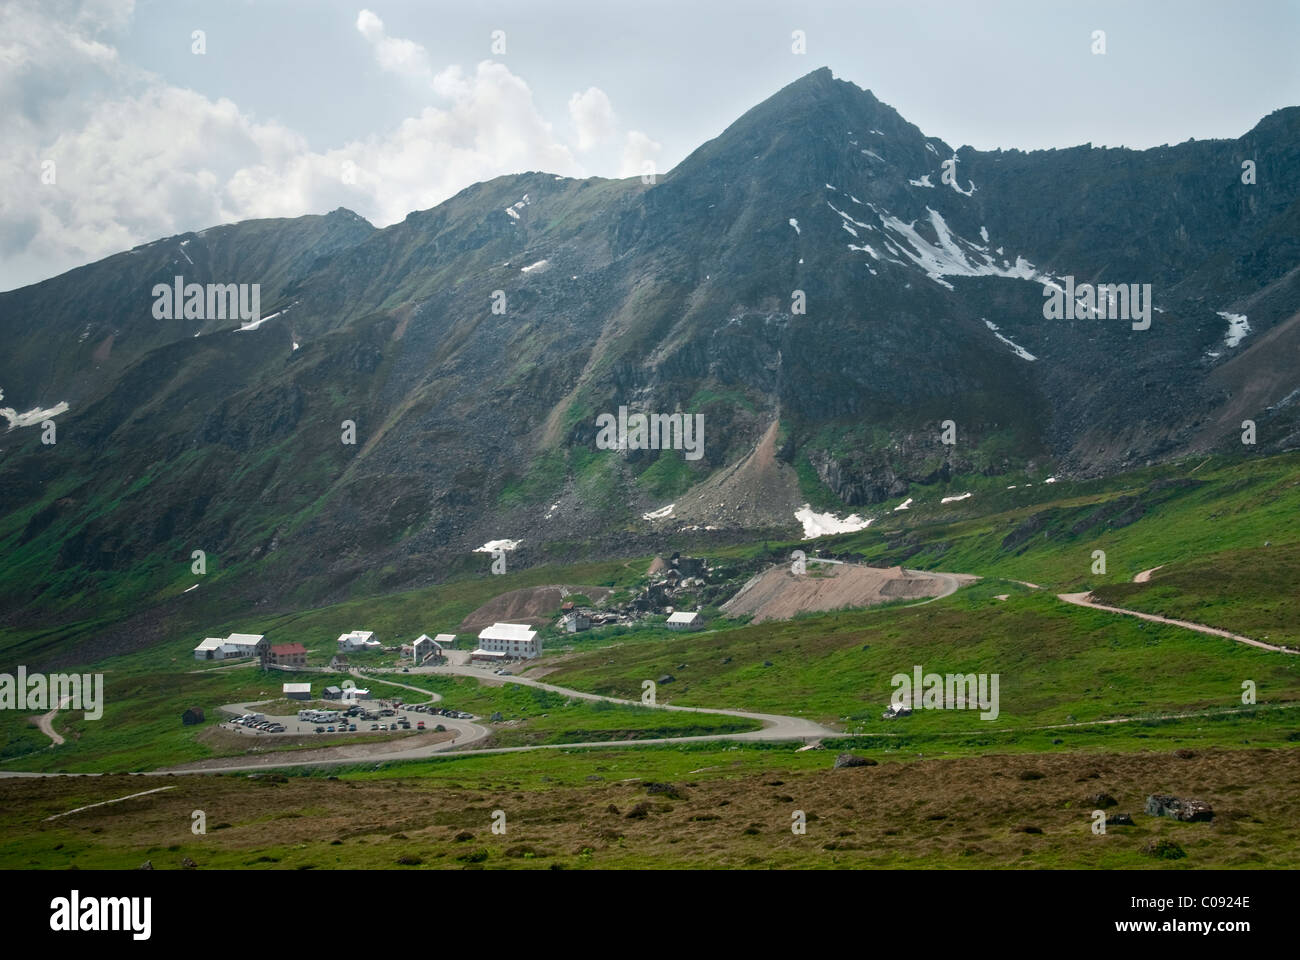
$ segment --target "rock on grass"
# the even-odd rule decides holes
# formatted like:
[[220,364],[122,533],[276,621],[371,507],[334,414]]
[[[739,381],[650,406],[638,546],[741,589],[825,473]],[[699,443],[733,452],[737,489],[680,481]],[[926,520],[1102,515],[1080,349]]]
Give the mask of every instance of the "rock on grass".
[[872,766],[878,765],[877,761],[867,758],[857,756],[851,753],[846,752],[838,755],[834,762],[833,768],[838,769],[842,768]]
[[1165,816],[1185,822],[1207,822],[1213,820],[1215,814],[1210,804],[1201,800],[1180,798],[1170,795],[1158,795],[1148,795],[1145,806],[1146,813],[1153,816]]

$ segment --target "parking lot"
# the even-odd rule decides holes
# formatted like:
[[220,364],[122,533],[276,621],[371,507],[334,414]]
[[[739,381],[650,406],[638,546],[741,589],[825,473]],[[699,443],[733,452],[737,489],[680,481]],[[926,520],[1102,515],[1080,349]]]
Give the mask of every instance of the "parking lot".
[[223,728],[251,736],[304,735],[331,735],[355,733],[392,732],[414,732],[434,729],[442,719],[473,720],[473,714],[441,707],[434,703],[405,704],[398,700],[379,700],[350,704],[339,703],[337,708],[306,708],[301,714],[333,712],[339,714],[337,719],[316,719],[305,716],[279,716],[250,712],[222,723]]

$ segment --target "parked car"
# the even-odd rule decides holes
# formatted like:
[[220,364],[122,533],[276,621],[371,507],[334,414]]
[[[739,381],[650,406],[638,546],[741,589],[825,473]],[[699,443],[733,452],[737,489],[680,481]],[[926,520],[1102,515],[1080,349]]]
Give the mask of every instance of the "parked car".
[[426,726],[425,721],[421,720],[417,722],[417,730],[424,730]]
[[370,726],[370,731],[376,731],[380,729],[379,724],[373,722]]
[[320,734],[326,732],[324,726],[316,726],[314,732]]
[[335,732],[335,728],[332,724],[326,728],[326,732]]
[[354,723],[348,725],[348,730],[351,732],[355,732],[357,729],[357,725]]

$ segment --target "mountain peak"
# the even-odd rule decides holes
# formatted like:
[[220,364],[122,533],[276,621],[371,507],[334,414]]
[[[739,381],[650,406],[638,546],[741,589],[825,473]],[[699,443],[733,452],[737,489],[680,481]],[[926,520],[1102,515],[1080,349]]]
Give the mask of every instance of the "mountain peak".
[[806,74],[787,86],[819,84],[829,84],[835,80],[833,73],[830,67],[825,65]]

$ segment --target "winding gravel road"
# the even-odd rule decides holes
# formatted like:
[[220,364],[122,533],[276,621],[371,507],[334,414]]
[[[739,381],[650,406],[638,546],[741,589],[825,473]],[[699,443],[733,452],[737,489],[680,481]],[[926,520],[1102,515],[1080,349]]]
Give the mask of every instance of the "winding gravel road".
[[[257,762],[228,765],[194,766],[149,771],[142,775],[192,774],[262,771],[291,767],[315,767],[377,763],[399,760],[422,759],[445,753],[468,756],[554,749],[589,748],[622,748],[631,746],[709,741],[812,741],[839,734],[808,719],[736,710],[654,704],[653,709],[730,716],[753,720],[763,724],[761,729],[744,733],[703,735],[648,739],[547,744],[468,750],[463,748],[489,738],[493,730],[478,723],[439,716],[438,722],[459,732],[454,740],[384,751],[367,751],[365,756],[341,755],[347,747],[339,746],[340,756],[326,759],[290,760],[266,754]],[[422,673],[465,676],[535,687],[578,699],[642,706],[641,702],[587,693],[523,677],[503,676],[485,676],[481,670],[465,666],[423,668]],[[442,699],[440,695],[418,687],[381,677],[373,673],[362,674],[354,668],[353,675],[365,678],[368,683],[382,683],[417,692],[428,699],[423,702],[436,702]],[[94,776],[99,774],[33,773],[4,771],[0,777]],[[249,703],[227,705],[221,709],[236,715],[248,712]]]
[[1299,650],[1267,643],[1206,625],[1103,604],[1094,601],[1090,592],[1068,594],[1057,594],[1059,600],[1076,605],[1136,617],[1150,621],[1182,627],[1206,634],[1225,638],[1266,650],[1289,654],[1298,654]]
[[71,700],[71,695],[63,697],[58,706],[37,718],[37,728],[52,740],[51,748],[65,743],[65,738],[56,731],[53,726],[54,719],[60,710]]

